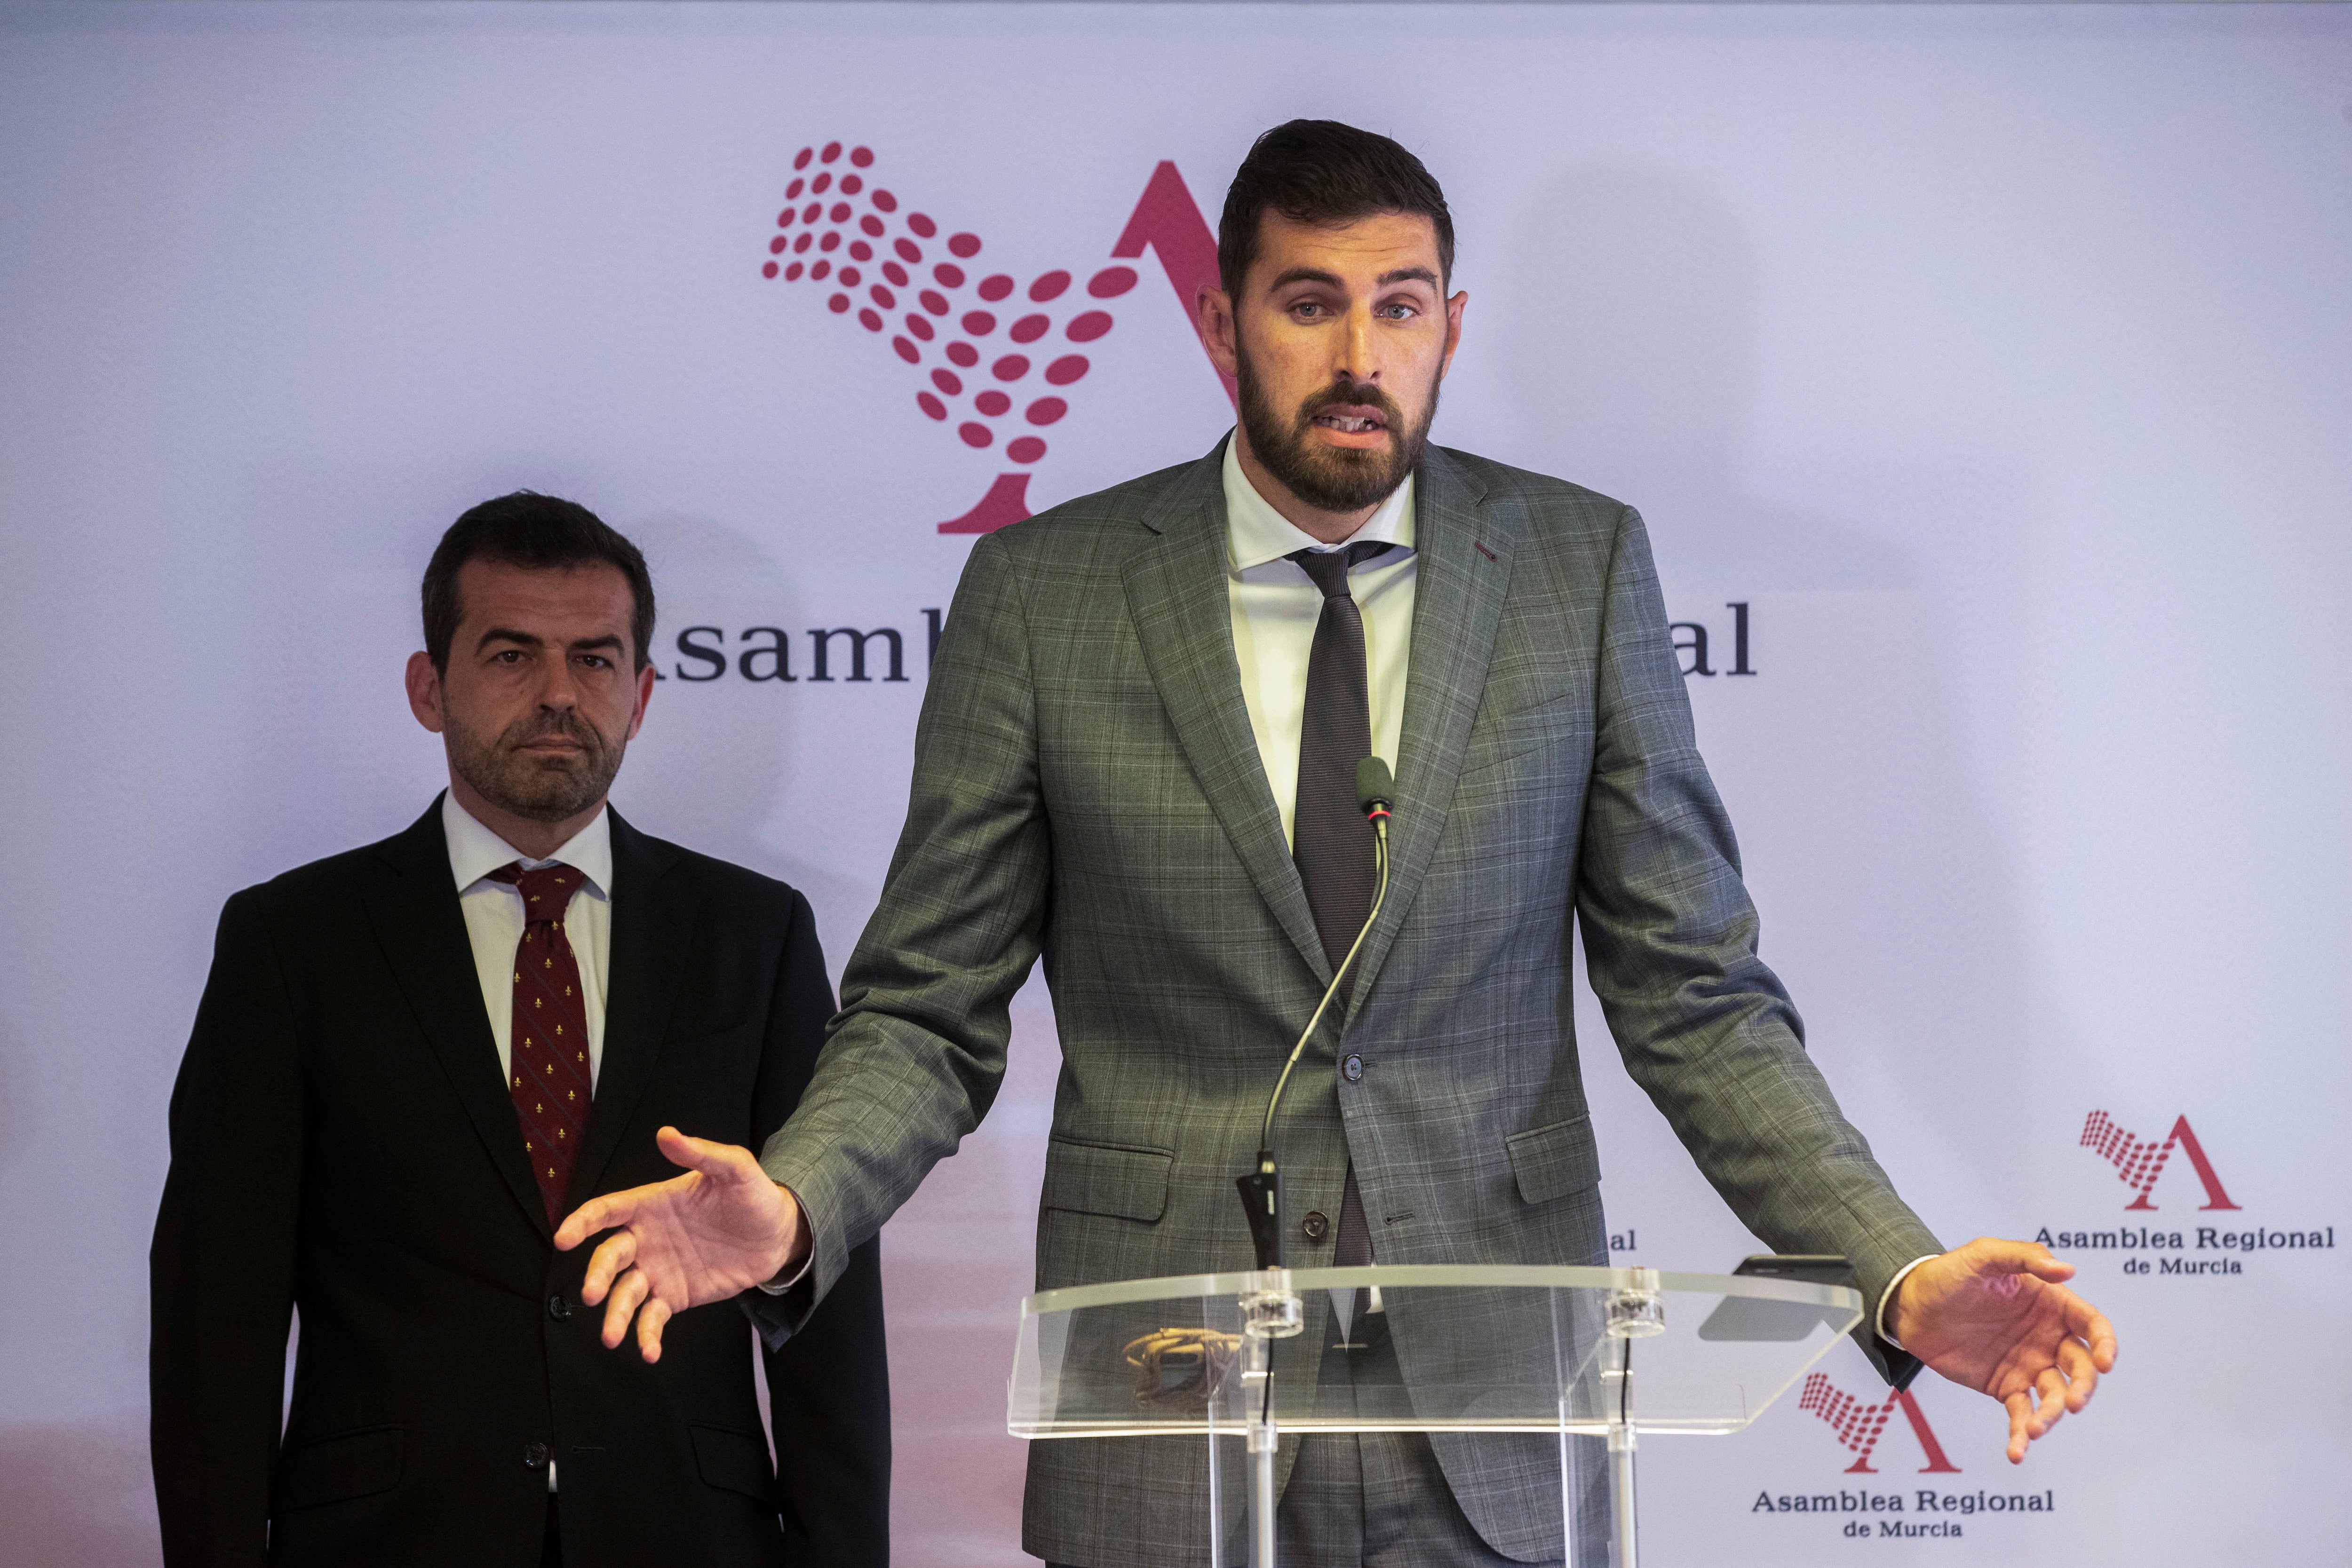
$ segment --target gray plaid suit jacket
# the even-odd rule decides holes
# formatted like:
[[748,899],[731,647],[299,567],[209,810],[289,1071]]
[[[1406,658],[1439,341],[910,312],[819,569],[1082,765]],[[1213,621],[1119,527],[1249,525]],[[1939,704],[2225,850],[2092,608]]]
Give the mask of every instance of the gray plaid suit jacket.
[[[1941,1246],[1899,1198],[1802,1050],[1799,1016],[1762,961],[1731,830],[1701,760],[1643,524],[1632,508],[1575,486],[1434,446],[1418,470],[1416,612],[1396,783],[1391,891],[1361,957],[1343,1039],[1367,1069],[1349,1083],[1327,1022],[1286,1098],[1279,1134],[1291,1214],[1336,1213],[1352,1156],[1379,1260],[1397,1263],[1605,1263],[1600,1166],[1578,1070],[1568,943],[1580,924],[1590,976],[1624,1061],[1738,1216],[1778,1250],[1848,1254],[1873,1303],[1898,1269]],[[1234,1178],[1251,1169],[1273,1077],[1330,977],[1248,724],[1230,632],[1221,447],[1208,456],[1059,507],[976,542],[940,643],[919,726],[909,811],[878,908],[846,968],[841,1013],[799,1111],[764,1148],[763,1167],[803,1200],[814,1235],[812,1282],[767,1311],[782,1336],[991,1104],[1006,1063],[1009,1000],[1043,956],[1064,1050],[1038,1224],[1039,1288],[1253,1266]],[[1024,1545],[1056,1562],[1167,1567],[1198,1554],[1198,1446],[1172,1440],[1033,1444]],[[1558,1554],[1558,1450],[1492,1436],[1441,1435],[1433,1444],[1459,1503],[1489,1545],[1521,1561]],[[1328,1260],[1293,1228],[1294,1267]]]

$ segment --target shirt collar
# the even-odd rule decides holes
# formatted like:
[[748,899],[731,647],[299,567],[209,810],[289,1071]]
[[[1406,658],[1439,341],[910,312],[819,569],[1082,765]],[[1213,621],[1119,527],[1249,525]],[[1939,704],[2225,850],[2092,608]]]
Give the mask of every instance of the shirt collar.
[[[1222,471],[1228,524],[1228,549],[1230,568],[1237,573],[1278,559],[1304,548],[1328,551],[1342,546],[1323,544],[1291,523],[1258,493],[1239,464],[1236,439],[1227,439]],[[1363,526],[1344,543],[1386,540],[1408,551],[1414,548],[1414,476],[1411,475],[1380,506]]]
[[612,875],[612,856],[609,810],[601,808],[593,819],[545,862],[533,862],[463,809],[452,790],[445,794],[442,815],[455,883],[461,894],[493,872],[519,861],[528,869],[559,861],[581,873],[596,896],[608,899]]

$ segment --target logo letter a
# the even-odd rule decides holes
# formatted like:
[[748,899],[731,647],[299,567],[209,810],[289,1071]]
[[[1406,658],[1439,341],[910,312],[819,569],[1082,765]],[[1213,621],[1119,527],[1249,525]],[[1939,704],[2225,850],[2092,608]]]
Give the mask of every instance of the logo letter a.
[[[1172,160],[1159,162],[1111,253],[1120,260],[1139,257],[1148,246],[1155,251],[1187,318],[1198,334],[1200,328],[1197,299],[1200,289],[1218,287],[1217,242]],[[1229,399],[1237,402],[1237,388],[1233,379],[1219,375]]]
[[1895,1399],[1907,1418],[1927,1462],[1918,1473],[1959,1473],[1960,1468],[1951,1462],[1944,1451],[1911,1393],[1906,1389],[1896,1393]]
[[2204,1210],[2238,1210],[2241,1207],[2231,1200],[2183,1113],[2177,1120],[2168,1141],[2177,1143],[2189,1158],[2204,1186],[2208,1200],[2200,1208]]

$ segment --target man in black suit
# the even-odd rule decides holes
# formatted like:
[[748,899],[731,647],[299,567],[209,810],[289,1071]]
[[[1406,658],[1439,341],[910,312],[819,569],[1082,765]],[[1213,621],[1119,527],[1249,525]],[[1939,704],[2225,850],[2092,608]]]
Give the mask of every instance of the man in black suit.
[[[523,492],[471,509],[443,538],[424,582],[425,644],[406,672],[413,711],[446,742],[451,789],[407,831],[233,896],[171,1106],[172,1162],[151,1252],[152,1458],[168,1564],[880,1564],[887,1560],[888,1408],[877,1249],[868,1244],[809,1330],[764,1359],[781,1484],[759,1419],[751,1330],[740,1313],[698,1315],[672,1328],[657,1364],[602,1353],[596,1313],[573,1307],[587,1254],[552,1249],[555,1224],[588,1197],[656,1181],[698,1141],[756,1147],[786,1119],[808,1082],[834,1003],[808,903],[788,885],[639,833],[604,799],[652,693],[653,590],[640,552],[580,506]],[[289,1312],[299,1310],[291,1406],[280,1423]]]

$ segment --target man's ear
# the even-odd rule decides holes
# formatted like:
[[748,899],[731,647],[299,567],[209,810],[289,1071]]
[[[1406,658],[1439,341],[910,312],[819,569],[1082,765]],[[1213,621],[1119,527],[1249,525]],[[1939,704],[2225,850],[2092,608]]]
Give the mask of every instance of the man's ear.
[[1467,300],[1467,291],[1458,291],[1446,301],[1447,326],[1445,344],[1441,370],[1441,377],[1449,371],[1452,361],[1461,342],[1464,317]]
[[1196,329],[1209,356],[1219,373],[1229,380],[1238,376],[1237,330],[1231,298],[1221,288],[1204,286],[1200,288],[1195,299]]
[[428,653],[421,651],[411,653],[405,668],[404,684],[412,712],[424,728],[437,734],[444,731],[442,676]]
[[634,740],[641,730],[649,701],[655,688],[657,674],[656,667],[649,662],[637,671],[635,707],[625,739]]

